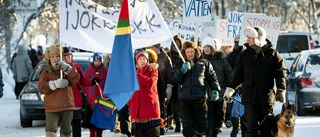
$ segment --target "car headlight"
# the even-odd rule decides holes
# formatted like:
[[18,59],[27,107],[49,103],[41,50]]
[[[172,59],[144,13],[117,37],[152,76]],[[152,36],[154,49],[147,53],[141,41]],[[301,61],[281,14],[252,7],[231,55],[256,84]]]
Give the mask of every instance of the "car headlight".
[[21,95],[21,100],[38,100],[38,97],[36,93],[25,93]]

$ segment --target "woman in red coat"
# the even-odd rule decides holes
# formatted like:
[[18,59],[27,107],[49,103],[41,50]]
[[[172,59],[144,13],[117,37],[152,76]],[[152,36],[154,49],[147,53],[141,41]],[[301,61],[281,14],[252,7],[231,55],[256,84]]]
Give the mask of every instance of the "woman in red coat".
[[136,91],[128,103],[130,113],[132,121],[132,129],[135,136],[142,137],[153,137],[160,136],[160,123],[163,121],[160,117],[160,110],[157,90],[158,70],[158,63],[150,63],[149,65],[148,58],[148,52],[144,51],[137,52],[135,57],[136,61],[136,67],[137,75],[140,87],[140,90]]

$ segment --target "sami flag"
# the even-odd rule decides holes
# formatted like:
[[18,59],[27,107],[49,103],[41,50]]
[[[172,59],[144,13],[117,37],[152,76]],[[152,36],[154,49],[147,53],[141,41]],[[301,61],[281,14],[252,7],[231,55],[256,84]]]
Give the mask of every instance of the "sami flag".
[[139,90],[138,80],[136,75],[136,71],[133,54],[131,38],[131,31],[130,26],[129,13],[128,0],[123,0],[122,5],[119,16],[114,43],[112,51],[112,57],[110,61],[109,68],[106,81],[104,90],[104,94],[110,98],[114,103],[119,110],[124,107],[134,93],[135,91]]

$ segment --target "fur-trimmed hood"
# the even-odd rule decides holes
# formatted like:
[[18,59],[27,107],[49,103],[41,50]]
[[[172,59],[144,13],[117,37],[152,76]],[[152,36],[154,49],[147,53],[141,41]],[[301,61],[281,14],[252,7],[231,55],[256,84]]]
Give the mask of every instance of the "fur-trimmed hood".
[[155,51],[154,53],[154,51],[150,49],[146,49],[147,54],[148,52],[149,58],[149,62],[152,63],[157,63],[158,59],[158,55],[157,55]]

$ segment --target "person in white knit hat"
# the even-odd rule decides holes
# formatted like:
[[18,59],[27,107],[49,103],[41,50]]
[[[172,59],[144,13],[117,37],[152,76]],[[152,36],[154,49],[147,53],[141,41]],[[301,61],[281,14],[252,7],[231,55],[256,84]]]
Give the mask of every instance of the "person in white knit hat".
[[[266,33],[264,29],[260,27],[256,26],[254,27],[247,27],[244,31],[247,38],[247,43],[243,44],[246,48],[240,55],[234,69],[234,74],[233,78],[231,82],[226,89],[224,95],[224,99],[231,103],[233,94],[240,84],[242,84],[242,91],[241,89],[242,98],[241,102],[244,106],[244,116],[247,129],[245,136],[248,137],[257,137],[259,132],[261,137],[271,137],[271,121],[274,114],[273,112],[273,108],[276,102],[276,101],[285,102],[285,97],[286,83],[285,79],[286,75],[286,71],[283,58],[280,56],[279,52],[272,48],[272,44],[266,37]],[[275,92],[274,85],[276,83],[276,90]]]
[[[211,92],[210,88],[207,93],[208,97],[207,106],[208,104],[208,117],[207,115],[208,124],[206,132],[206,135],[212,137],[216,137],[222,130],[223,124],[225,120],[226,107],[226,103],[223,99],[223,95],[226,88],[229,83],[231,82],[233,74],[233,71],[226,59],[224,57],[224,53],[220,50],[221,48],[221,44],[219,40],[215,38],[208,37],[203,40],[203,49],[202,56],[206,59],[210,61],[217,76],[219,84],[221,88],[221,93],[214,101],[213,98],[214,92]],[[214,91],[217,92],[219,91]]]

